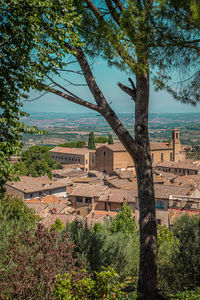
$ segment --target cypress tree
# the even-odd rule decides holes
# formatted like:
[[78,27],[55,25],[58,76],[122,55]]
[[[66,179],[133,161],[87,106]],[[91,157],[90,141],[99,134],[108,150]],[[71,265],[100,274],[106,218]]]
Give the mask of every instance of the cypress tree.
[[92,132],[90,132],[89,136],[88,145],[88,149],[93,150],[97,149],[96,148],[94,140],[94,133]]
[[109,134],[108,141],[109,146],[110,144],[114,144],[113,138],[112,134]]

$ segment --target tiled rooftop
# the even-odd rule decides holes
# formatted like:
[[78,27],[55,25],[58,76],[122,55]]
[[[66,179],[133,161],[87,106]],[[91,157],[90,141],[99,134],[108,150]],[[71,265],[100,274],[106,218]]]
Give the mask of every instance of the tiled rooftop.
[[200,165],[196,164],[193,161],[193,163],[190,161],[185,160],[185,161],[176,162],[172,161],[167,161],[159,162],[155,164],[155,167],[160,167],[158,166],[162,167],[171,168],[177,168],[178,170],[178,168],[194,170],[200,170]]
[[10,186],[25,193],[30,193],[39,191],[43,191],[56,188],[63,187],[67,186],[70,182],[70,180],[68,179],[57,179],[51,180],[46,176],[39,177],[37,178],[29,176],[19,176],[20,179],[21,180],[16,182],[14,181],[7,182],[6,185]]
[[99,197],[103,191],[105,191],[106,188],[107,190],[107,186],[99,185],[93,185],[85,183],[86,184],[76,184],[76,185],[73,190],[71,194],[69,195],[75,196],[92,197]]
[[98,200],[99,201],[108,202],[112,202],[123,203],[123,201],[131,202],[135,202],[135,199],[136,191],[132,190],[124,190],[120,189],[108,188],[102,193]]
[[49,150],[49,152],[54,153],[67,154],[71,154],[84,155],[90,152],[95,152],[95,150],[89,150],[86,148],[75,148],[59,147],[54,147],[53,149]]
[[[115,143],[111,145],[105,145],[105,147],[106,147],[113,151],[114,152],[116,152],[127,151],[123,145],[122,143]],[[157,143],[154,142],[150,143],[151,150],[167,150],[172,148],[169,148],[168,144],[161,143]]]

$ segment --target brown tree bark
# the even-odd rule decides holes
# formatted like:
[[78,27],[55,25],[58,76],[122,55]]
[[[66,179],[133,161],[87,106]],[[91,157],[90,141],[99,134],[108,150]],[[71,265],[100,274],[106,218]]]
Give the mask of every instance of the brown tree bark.
[[[84,106],[99,112],[105,119],[116,134],[134,161],[136,170],[138,187],[138,195],[140,215],[140,219],[139,223],[140,229],[140,263],[138,285],[138,291],[139,299],[151,300],[155,299],[157,274],[157,229],[155,215],[155,206],[154,191],[151,160],[150,151],[150,147],[148,131],[148,114],[149,92],[149,74],[144,72],[140,75],[136,76],[136,88],[131,80],[132,89],[120,84],[118,84],[123,91],[130,95],[135,102],[135,140],[130,134],[119,119],[108,103],[97,84],[87,60],[81,48],[78,48],[76,56],[88,86],[95,100],[96,104],[91,103],[83,100],[71,93],[63,87],[58,84],[56,85],[60,88],[64,90],[64,93],[54,88],[46,87],[51,92],[77,104]],[[45,85],[41,87],[45,89]]]

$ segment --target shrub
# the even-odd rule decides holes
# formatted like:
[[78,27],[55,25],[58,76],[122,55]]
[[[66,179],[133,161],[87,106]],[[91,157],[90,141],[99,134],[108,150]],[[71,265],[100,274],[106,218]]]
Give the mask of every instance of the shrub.
[[58,233],[50,231],[40,224],[39,223],[35,231],[25,230],[14,237],[12,237],[8,249],[9,254],[4,260],[4,264],[5,268],[0,271],[0,289],[2,298],[19,299],[51,299],[51,292],[55,285],[55,278],[58,273],[63,274],[67,271],[70,275],[73,271],[77,271],[73,277],[80,278],[76,265],[78,260],[73,255],[74,249],[74,245],[69,242],[67,234],[63,235],[58,244]]
[[65,300],[72,299],[76,300],[82,299],[86,300],[93,299],[115,299],[113,298],[119,299],[118,297],[122,296],[123,292],[121,290],[124,284],[119,283],[119,276],[111,267],[100,272],[95,272],[93,278],[88,277],[84,277],[79,280],[74,280],[70,274],[58,275],[57,278],[56,286],[54,291],[54,295],[56,299]]

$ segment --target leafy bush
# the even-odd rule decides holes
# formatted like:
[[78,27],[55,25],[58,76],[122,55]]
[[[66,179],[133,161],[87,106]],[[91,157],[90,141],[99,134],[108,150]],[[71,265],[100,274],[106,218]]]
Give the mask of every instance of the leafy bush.
[[171,292],[184,291],[185,287],[191,290],[195,289],[198,286],[200,286],[200,216],[191,216],[185,215],[177,219],[172,229],[173,239],[170,232],[170,239],[164,240],[160,246],[159,245],[158,258],[159,284],[161,289],[169,293]]
[[91,229],[88,228],[87,223],[83,224],[82,223],[74,222],[66,229],[69,233],[74,244],[76,252],[80,260],[86,262],[87,268],[92,272],[96,271],[100,272],[103,267],[112,267],[119,274],[121,279],[123,279],[130,276],[136,279],[138,274],[139,254],[139,233],[135,222],[132,217],[131,210],[127,205],[124,205],[117,217],[110,220],[108,219],[103,225],[97,224]]
[[100,272],[95,272],[93,278],[89,277],[85,277],[79,280],[73,280],[71,274],[58,275],[57,278],[56,287],[54,291],[54,295],[56,299],[65,300],[72,299],[76,300],[83,299],[87,300],[92,299],[115,299],[113,298],[119,299],[118,297],[122,296],[123,292],[121,290],[124,284],[119,283],[119,276],[111,267]]
[[187,288],[184,292],[180,292],[174,295],[170,295],[170,299],[177,300],[199,300],[200,298],[200,287],[196,288],[197,289],[190,291],[192,290],[187,290]]
[[11,237],[9,246],[7,247],[8,255],[2,259],[5,267],[0,270],[0,292],[1,290],[0,298],[4,299],[52,299],[52,288],[53,290],[56,282],[55,278],[57,274],[63,274],[67,272],[73,276],[73,280],[82,278],[82,274],[79,274],[78,269],[76,266],[78,262],[74,255],[74,248],[73,244],[69,242],[67,234],[63,235],[58,244],[58,234],[55,232],[49,231],[40,224],[39,223],[35,231],[25,230]]
[[94,139],[95,143],[107,143],[108,142],[108,138],[107,138],[103,136],[98,136],[100,137],[97,137]]
[[87,143],[83,140],[78,140],[80,141],[69,142],[62,144],[57,145],[60,147],[77,148],[84,148],[86,144]]

